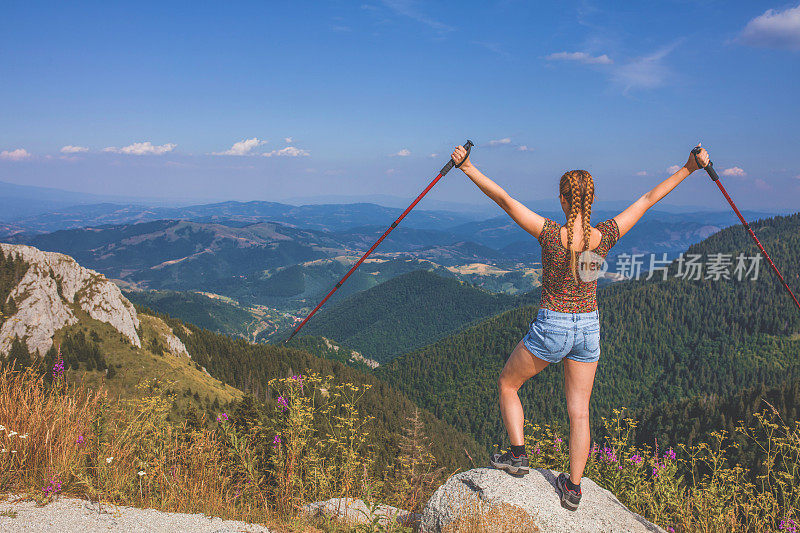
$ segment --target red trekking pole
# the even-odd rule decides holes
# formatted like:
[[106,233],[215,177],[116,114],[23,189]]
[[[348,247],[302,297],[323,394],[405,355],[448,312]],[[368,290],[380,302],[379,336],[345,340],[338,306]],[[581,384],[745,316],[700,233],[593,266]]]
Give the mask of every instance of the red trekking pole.
[[723,186],[718,175],[713,167],[711,160],[706,167],[702,167],[697,159],[697,154],[701,151],[698,146],[691,151],[699,168],[705,168],[709,176],[716,184],[754,241],[761,252],[767,260],[796,305],[800,310],[800,303],[774,263],[747,222],[744,218]]
[[467,154],[462,162],[457,164],[451,159],[441,170],[440,172],[409,206],[390,226],[384,233],[351,268],[346,274],[295,329],[293,331],[285,343],[289,342],[309,320],[361,264],[377,247],[406,216],[416,205],[436,184],[439,180],[443,177],[454,167],[459,168],[468,157],[471,149],[474,145],[471,140],[467,140],[463,146],[466,150]]

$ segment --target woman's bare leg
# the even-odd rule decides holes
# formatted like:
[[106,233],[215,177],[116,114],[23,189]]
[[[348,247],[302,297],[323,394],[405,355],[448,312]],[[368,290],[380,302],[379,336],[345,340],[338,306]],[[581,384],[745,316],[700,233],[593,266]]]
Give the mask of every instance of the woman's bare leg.
[[589,404],[597,366],[597,362],[591,363],[579,362],[564,358],[564,374],[567,408],[570,421],[570,437],[569,446],[570,468],[570,479],[575,485],[580,483],[588,457],[590,445]]
[[534,356],[524,345],[521,340],[510,355],[499,378],[499,398],[502,417],[512,445],[524,445],[523,429],[524,419],[522,406],[518,395],[518,391],[522,384],[545,368],[549,363]]

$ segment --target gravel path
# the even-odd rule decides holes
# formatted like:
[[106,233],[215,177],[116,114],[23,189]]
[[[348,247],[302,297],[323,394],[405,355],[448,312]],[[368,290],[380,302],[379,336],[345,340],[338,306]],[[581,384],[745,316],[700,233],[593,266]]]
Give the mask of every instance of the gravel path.
[[[84,533],[111,532],[227,533],[250,532],[269,533],[267,527],[217,518],[209,518],[201,514],[168,513],[150,509],[103,505],[101,513],[97,503],[79,499],[64,497],[39,508],[34,501],[18,502],[4,501],[0,502],[0,532],[79,532]],[[8,512],[16,512],[16,517],[12,518],[7,516]]]

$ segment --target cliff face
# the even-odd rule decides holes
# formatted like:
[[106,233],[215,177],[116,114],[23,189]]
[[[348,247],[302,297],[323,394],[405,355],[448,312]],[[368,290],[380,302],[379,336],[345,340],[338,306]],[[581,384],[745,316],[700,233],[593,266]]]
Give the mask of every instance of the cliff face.
[[14,338],[18,337],[26,342],[30,352],[44,355],[51,346],[54,333],[61,328],[78,322],[75,312],[81,310],[92,318],[109,324],[121,333],[136,347],[142,347],[137,331],[139,320],[133,305],[123,297],[118,287],[97,272],[81,267],[74,259],[62,254],[42,251],[29,246],[0,243],[0,249],[5,255],[13,254],[31,265],[18,284],[7,297],[12,298],[18,311],[6,320],[0,329],[0,353],[8,353]]

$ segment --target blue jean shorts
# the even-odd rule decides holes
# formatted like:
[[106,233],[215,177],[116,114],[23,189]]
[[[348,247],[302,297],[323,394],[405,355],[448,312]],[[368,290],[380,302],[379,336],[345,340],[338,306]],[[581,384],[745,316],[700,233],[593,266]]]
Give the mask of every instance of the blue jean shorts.
[[585,313],[569,313],[559,312],[548,309],[539,309],[536,318],[531,322],[529,330],[523,339],[524,346],[535,356],[550,363],[559,363],[564,357],[580,362],[598,362],[600,355],[600,341],[599,310]]

